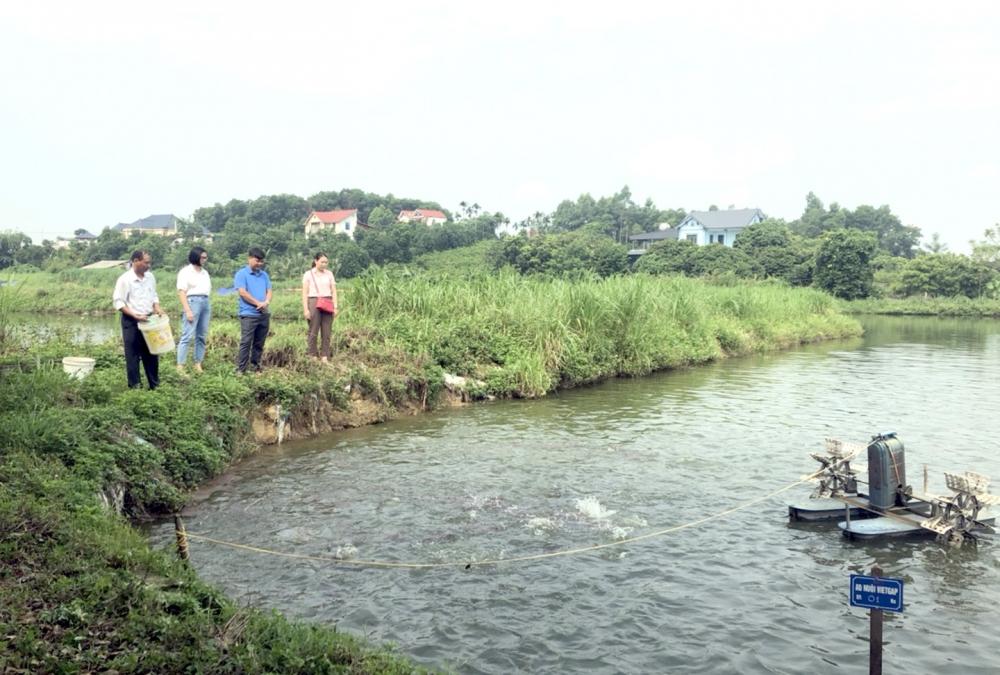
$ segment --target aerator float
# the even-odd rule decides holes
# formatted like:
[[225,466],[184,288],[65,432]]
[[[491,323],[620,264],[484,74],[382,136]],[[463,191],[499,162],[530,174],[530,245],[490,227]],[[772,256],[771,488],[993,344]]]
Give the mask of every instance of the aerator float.
[[[985,533],[995,533],[995,520],[989,508],[1000,503],[1000,497],[988,493],[989,477],[976,473],[944,473],[949,495],[927,494],[926,475],[923,493],[917,494],[906,482],[904,445],[894,432],[875,435],[867,445],[825,439],[825,453],[810,454],[821,464],[821,469],[807,478],[818,483],[808,501],[789,504],[789,518],[794,521],[818,521],[841,520],[838,524],[844,535],[855,540],[916,534],[935,535],[939,541],[960,545]],[[867,483],[860,478],[866,468],[852,466],[851,461],[867,452]],[[859,485],[867,485],[867,492],[859,491]]]

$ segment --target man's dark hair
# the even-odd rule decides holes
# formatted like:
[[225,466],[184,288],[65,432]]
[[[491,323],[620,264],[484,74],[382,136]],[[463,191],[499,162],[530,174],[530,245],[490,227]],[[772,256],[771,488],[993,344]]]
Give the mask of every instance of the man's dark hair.
[[199,246],[194,246],[190,251],[188,256],[188,260],[190,264],[195,265],[201,265],[201,256],[206,253],[205,249]]
[[144,256],[148,255],[148,251],[142,250],[136,250],[132,252],[129,261],[131,264],[137,261],[141,261],[144,257]]
[[256,247],[251,247],[248,252],[248,256],[256,258],[260,260],[265,260],[265,254],[260,248]]

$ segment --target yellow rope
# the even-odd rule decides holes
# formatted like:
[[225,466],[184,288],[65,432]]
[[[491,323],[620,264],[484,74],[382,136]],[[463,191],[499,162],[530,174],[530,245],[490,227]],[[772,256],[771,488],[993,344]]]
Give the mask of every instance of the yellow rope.
[[508,558],[477,561],[461,561],[432,563],[342,559],[329,556],[289,553],[222,540],[188,532],[186,536],[190,538],[242,550],[288,558],[366,567],[427,569],[432,568],[485,566],[506,563],[517,563],[578,554],[637,542],[697,526],[739,511],[766,500],[812,479],[823,472],[818,471],[813,474],[772,492],[739,505],[694,521],[629,538],[607,543],[540,554]]

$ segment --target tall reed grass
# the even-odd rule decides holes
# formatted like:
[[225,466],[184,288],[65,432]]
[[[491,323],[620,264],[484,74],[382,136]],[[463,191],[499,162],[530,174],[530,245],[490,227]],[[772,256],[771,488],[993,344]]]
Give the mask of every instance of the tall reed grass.
[[23,287],[20,280],[9,277],[0,281],[0,355],[6,354],[15,347],[15,313],[20,306]]
[[771,284],[715,286],[693,279],[639,275],[580,281],[530,279],[508,273],[462,280],[417,276],[399,278],[375,271],[356,279],[352,292],[353,321],[368,324],[412,351],[429,352],[442,367],[493,381],[510,395],[539,396],[559,386],[570,386],[620,375],[632,376],[732,355],[780,348],[804,342],[860,334],[859,323],[840,314],[832,298],[820,292]]

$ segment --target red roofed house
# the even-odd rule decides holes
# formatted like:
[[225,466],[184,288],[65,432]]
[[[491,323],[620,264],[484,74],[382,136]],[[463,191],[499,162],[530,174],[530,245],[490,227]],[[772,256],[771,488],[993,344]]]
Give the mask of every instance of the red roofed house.
[[397,220],[400,222],[422,222],[429,226],[437,224],[442,224],[447,221],[447,217],[441,210],[423,209],[417,209],[410,211],[404,210],[400,212]]
[[307,236],[332,229],[335,234],[344,233],[353,239],[355,231],[358,225],[357,218],[357,209],[348,209],[344,210],[322,211],[313,211],[305,222],[305,232]]

